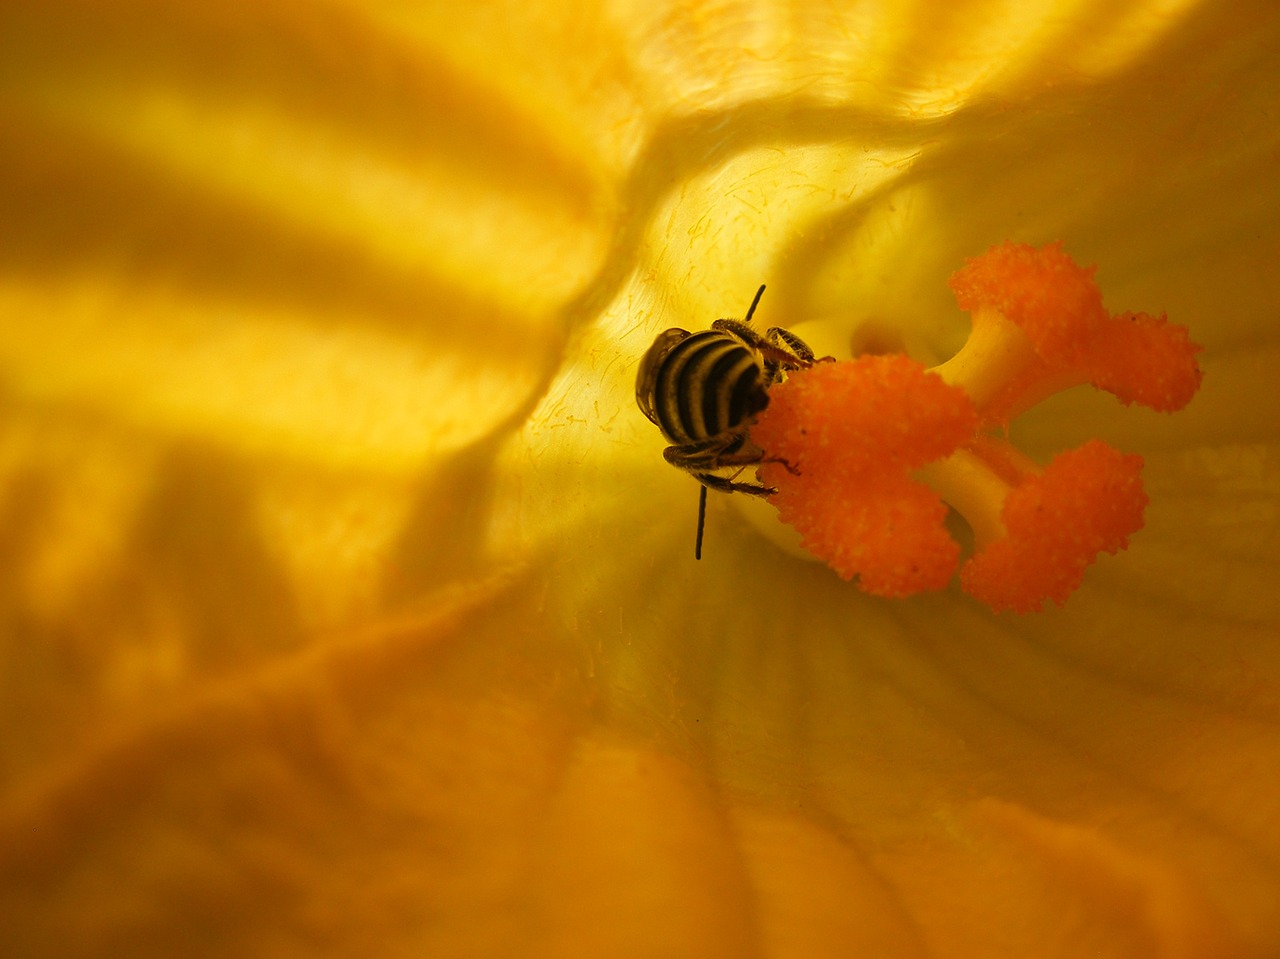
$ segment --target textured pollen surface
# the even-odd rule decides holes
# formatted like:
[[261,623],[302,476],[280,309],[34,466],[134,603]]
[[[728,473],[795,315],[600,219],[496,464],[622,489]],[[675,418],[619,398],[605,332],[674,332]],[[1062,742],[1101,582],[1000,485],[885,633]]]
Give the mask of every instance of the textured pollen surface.
[[[772,499],[782,520],[799,530],[806,549],[867,592],[892,598],[944,587],[958,563],[959,547],[945,531],[946,497],[974,529],[977,553],[961,569],[961,588],[997,611],[1032,612],[1049,599],[1060,604],[1077,589],[1100,551],[1116,553],[1143,524],[1142,461],[1095,440],[1057,457],[1043,472],[1006,442],[978,431],[1005,425],[1014,412],[1069,386],[1088,381],[1120,399],[1170,413],[1187,405],[1203,378],[1194,357],[1200,349],[1184,328],[1145,313],[1107,314],[1091,268],[1078,266],[1057,242],[1041,247],[1005,242],[968,261],[949,280],[960,306],[973,314],[974,337],[954,360],[931,372],[904,356],[879,356],[814,366],[777,387],[752,436],[766,454],[761,479],[779,491]],[[947,459],[962,447],[966,456]]]
[[1107,314],[1091,268],[1080,267],[1056,242],[1039,248],[1007,241],[968,261],[949,281],[960,307],[972,313],[983,308],[995,309],[1024,333],[1042,362],[1019,372],[995,408],[1002,412],[1011,406],[1019,395],[1031,389],[1033,380],[1058,370],[1073,369],[1098,388],[1111,393],[1127,405],[1134,402],[1165,413],[1182,409],[1198,390],[1202,377],[1195,358],[1201,347],[1191,341],[1186,328],[1144,313]]
[[905,356],[870,356],[844,362],[820,364],[797,373],[771,391],[770,404],[751,433],[770,460],[761,471],[762,480],[780,491],[772,498],[781,518],[802,533],[804,547],[847,579],[859,576],[861,589],[876,595],[898,597],[945,586],[955,571],[960,549],[943,528],[947,508],[936,493],[908,477],[908,472],[951,452],[972,438],[978,417],[964,391],[948,385]]
[[949,283],[961,308],[971,313],[984,306],[994,308],[1022,330],[1042,358],[1057,365],[1075,365],[1083,361],[1092,332],[1107,319],[1100,292],[1093,278],[1094,269],[1079,267],[1057,242],[1040,248],[1005,241],[977,257],[967,259],[965,265],[952,276]]
[[1128,545],[1128,536],[1141,529],[1147,499],[1141,481],[1142,457],[1123,454],[1099,440],[1092,440],[1078,448],[1058,455],[1039,477],[1029,479],[1009,493],[1001,515],[1008,534],[969,560],[960,571],[964,590],[999,611],[1031,612],[1039,609],[1045,598],[1061,604],[1080,586],[1086,568],[1102,552],[1114,553]]
[[1198,390],[1203,376],[1194,357],[1202,348],[1191,341],[1186,328],[1168,322],[1164,316],[1154,317],[1144,313],[1125,313],[1113,318],[1098,331],[1090,363],[1091,380],[1097,387],[1113,394],[1126,405],[1133,402],[1160,412],[1173,412],[1184,408]]

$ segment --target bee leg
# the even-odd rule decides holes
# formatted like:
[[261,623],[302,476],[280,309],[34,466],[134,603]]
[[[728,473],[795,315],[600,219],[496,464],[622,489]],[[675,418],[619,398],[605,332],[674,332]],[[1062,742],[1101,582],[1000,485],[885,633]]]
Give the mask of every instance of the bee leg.
[[802,361],[803,365],[810,365],[816,361],[814,352],[802,339],[788,330],[778,327],[770,327],[765,335],[767,341],[774,345],[789,351]]
[[694,477],[706,488],[726,493],[737,492],[757,496],[770,496],[778,491],[774,488],[765,486],[759,483],[739,482],[712,474],[701,474],[695,473]]
[[[777,490],[755,482],[744,482],[718,475],[710,470],[733,465],[748,466],[760,462],[758,452],[745,462],[734,461],[732,457],[723,457],[718,460],[693,462],[689,461],[679,461],[676,456],[666,455],[667,461],[692,474],[695,479],[705,487],[720,492],[729,493],[738,492],[762,496],[772,495]],[[679,448],[670,446],[667,451]]]
[[726,493],[737,492],[755,496],[769,496],[778,490],[758,484],[741,483],[711,474],[701,474],[695,473],[694,477],[700,482],[700,489],[695,551],[695,559],[700,561],[705,520],[706,496],[708,488]]
[[739,320],[721,319],[713,322],[712,329],[729,334],[760,354],[763,359],[769,383],[779,381],[781,372],[807,368],[816,362],[822,362],[831,358],[816,359],[814,352],[801,338],[784,328],[772,327],[763,335]]
[[761,463],[776,463],[782,465],[787,472],[794,476],[798,476],[802,475],[801,470],[796,466],[792,464],[787,460],[781,457],[763,457]]
[[761,451],[743,442],[744,436],[740,430],[716,435],[700,442],[669,446],[662,452],[667,462],[690,473],[701,484],[699,504],[697,534],[695,544],[695,558],[700,559],[705,519],[706,491],[710,489],[726,493],[737,492],[755,496],[771,496],[776,490],[758,483],[740,482],[736,480],[737,472],[728,478],[718,475],[715,471],[727,467],[739,466],[738,472],[761,461]]
[[[718,319],[712,325],[712,330],[728,333],[748,347],[760,353],[771,370],[783,369],[788,370],[807,367],[813,360],[813,353],[797,336],[779,328],[771,328],[768,334],[762,334],[741,321],[730,319]],[[793,344],[798,344],[804,353],[794,350]],[[786,334],[781,337],[774,334]]]
[[723,467],[751,465],[760,461],[762,453],[756,448],[747,444],[742,448],[734,448],[743,442],[743,431],[718,434],[700,441],[666,447],[663,452],[664,459],[670,464],[686,471],[696,474],[713,472]]

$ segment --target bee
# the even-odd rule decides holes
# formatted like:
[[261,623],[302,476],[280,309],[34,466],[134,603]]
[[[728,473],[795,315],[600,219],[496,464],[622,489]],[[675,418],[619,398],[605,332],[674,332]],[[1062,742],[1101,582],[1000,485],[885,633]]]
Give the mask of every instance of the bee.
[[817,361],[811,348],[787,329],[772,327],[762,334],[749,325],[766,286],[760,286],[743,320],[717,319],[709,330],[692,333],[677,327],[660,332],[640,362],[636,384],[636,401],[643,414],[657,426],[670,445],[663,452],[666,462],[690,473],[701,484],[694,558],[701,559],[707,489],[766,497],[777,491],[756,482],[739,481],[737,477],[747,468],[764,461],[764,452],[749,441],[749,430],[759,413],[768,406],[768,390],[790,371],[807,368]]

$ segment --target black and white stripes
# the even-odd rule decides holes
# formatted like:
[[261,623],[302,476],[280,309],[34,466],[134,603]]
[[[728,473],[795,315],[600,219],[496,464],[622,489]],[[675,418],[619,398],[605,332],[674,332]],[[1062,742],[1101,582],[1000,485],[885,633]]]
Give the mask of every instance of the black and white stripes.
[[674,327],[659,333],[640,361],[636,382],[636,404],[670,444],[663,452],[665,461],[691,474],[701,484],[695,554],[700,559],[707,489],[765,497],[775,492],[744,472],[762,461],[763,452],[749,442],[749,430],[757,415],[768,406],[768,390],[790,371],[802,369],[815,363],[814,353],[799,337],[780,327],[771,327],[762,335],[749,324],[765,288],[760,286],[743,320],[718,319],[709,330],[694,333]]
[[698,443],[725,433],[744,429],[767,404],[767,388],[763,361],[758,351],[749,348],[731,334],[710,330],[686,335],[667,354],[658,371],[653,396],[653,419],[667,440],[676,445]]

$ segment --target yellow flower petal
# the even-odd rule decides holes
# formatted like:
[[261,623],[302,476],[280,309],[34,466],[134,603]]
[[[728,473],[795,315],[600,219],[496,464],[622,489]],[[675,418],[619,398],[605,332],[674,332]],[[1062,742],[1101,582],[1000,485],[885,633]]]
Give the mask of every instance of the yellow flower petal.
[[[973,955],[1268,956],[1280,946],[1280,832],[1277,828],[1280,423],[1274,103],[1280,18],[1268,3],[993,3],[463,5],[22,1],[0,12],[0,534],[0,924],[15,955]],[[659,329],[740,314],[762,281],[761,318],[834,343],[889,335],[924,360],[943,359],[965,333],[944,283],[961,258],[1004,238],[1064,241],[1123,308],[1165,309],[1204,342],[1205,391],[1180,419],[1102,408],[1087,393],[1066,395],[1014,427],[1037,453],[1097,435],[1148,458],[1150,522],[1127,555],[1104,563],[1069,606],[1023,624],[993,618],[956,593],[883,604],[771,546],[720,497],[711,502],[704,563],[691,561],[696,485],[660,461],[661,440],[633,407],[635,361]]]

